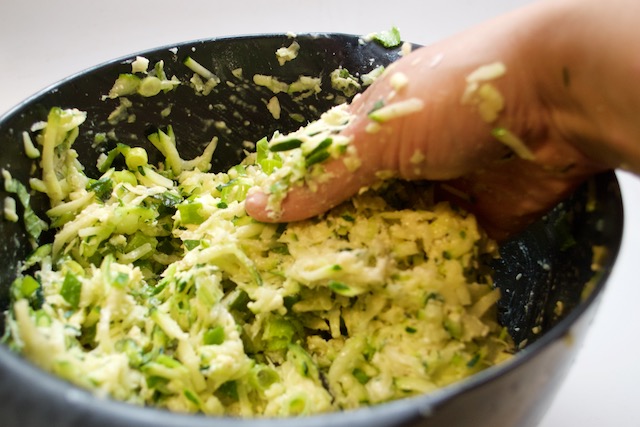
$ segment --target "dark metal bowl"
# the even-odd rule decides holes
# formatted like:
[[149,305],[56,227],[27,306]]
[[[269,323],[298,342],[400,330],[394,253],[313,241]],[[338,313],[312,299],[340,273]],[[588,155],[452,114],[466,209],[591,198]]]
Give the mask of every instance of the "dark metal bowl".
[[[110,427],[301,426],[447,426],[502,427],[535,425],[542,417],[571,364],[600,299],[621,243],[623,210],[619,186],[613,173],[605,173],[591,180],[539,222],[501,247],[501,258],[495,265],[495,277],[504,294],[499,307],[501,322],[506,325],[521,349],[512,360],[434,393],[363,409],[298,419],[244,420],[178,414],[96,398],[91,394],[46,373],[0,345],[0,424],[5,427]],[[190,42],[140,53],[154,63],[163,59],[167,73],[187,82],[192,74],[181,62],[189,55],[219,76],[223,82],[208,96],[197,95],[187,86],[149,98],[133,96],[130,112],[136,114],[136,121],[116,125],[117,136],[125,143],[145,146],[148,127],[172,125],[177,136],[180,152],[186,159],[196,155],[215,134],[220,140],[212,168],[222,171],[240,161],[243,141],[255,141],[277,129],[288,131],[301,126],[289,114],[296,113],[312,119],[336,102],[329,81],[329,73],[340,66],[354,74],[368,72],[378,65],[385,65],[398,58],[398,50],[360,42],[358,37],[339,34],[298,35],[296,39],[301,46],[299,57],[282,66],[276,61],[275,50],[292,42],[286,35],[248,36]],[[0,119],[0,166],[25,183],[32,164],[23,153],[21,133],[45,118],[50,107],[76,108],[87,111],[89,117],[75,146],[89,175],[98,176],[93,167],[98,154],[92,145],[94,133],[112,131],[106,119],[120,101],[103,98],[120,72],[129,72],[134,55],[79,73],[31,97]],[[252,83],[253,74],[268,74],[290,83],[302,75],[323,77],[323,92],[299,102],[281,93],[282,118],[275,121],[264,105],[273,93]],[[18,263],[29,253],[28,237],[20,224],[0,221],[0,258],[4,259],[0,274],[0,312],[9,306],[9,285],[16,276]],[[592,245],[606,247],[608,255],[596,276],[592,268]],[[160,111],[171,104],[171,114],[164,118]],[[35,198],[36,207],[45,208],[44,200]],[[224,121],[227,129],[214,126],[215,121]],[[560,312],[555,308],[559,300],[565,308]],[[241,68],[242,79],[231,72]],[[0,320],[0,334],[4,328],[4,320]]]

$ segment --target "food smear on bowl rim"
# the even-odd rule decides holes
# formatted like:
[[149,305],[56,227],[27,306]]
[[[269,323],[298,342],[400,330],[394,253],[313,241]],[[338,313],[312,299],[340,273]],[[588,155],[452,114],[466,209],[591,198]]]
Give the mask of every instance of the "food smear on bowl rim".
[[[31,188],[46,194],[51,202],[45,225],[56,231],[52,241],[37,244],[11,288],[11,308],[7,310],[5,343],[41,368],[96,393],[134,404],[156,406],[174,411],[246,417],[307,415],[356,408],[432,392],[508,359],[514,350],[508,331],[497,323],[496,304],[500,296],[485,265],[485,258],[496,256],[496,246],[478,226],[473,216],[448,204],[415,197],[412,185],[392,180],[359,195],[319,217],[290,224],[263,224],[248,216],[243,207],[248,190],[258,187],[268,192],[274,213],[291,185],[313,185],[323,180],[323,162],[337,157],[357,168],[357,154],[340,132],[350,119],[345,105],[338,105],[296,132],[273,135],[258,141],[242,162],[223,173],[209,171],[216,144],[214,138],[200,156],[186,161],[178,155],[174,128],[160,129],[147,138],[166,158],[162,164],[152,165],[144,148],[120,144],[99,160],[100,178],[87,177],[72,145],[82,129],[87,113],[71,109],[52,108],[46,122],[39,125],[33,148],[40,151],[37,174],[30,181]],[[157,90],[172,90],[176,81],[158,73],[158,68],[146,85],[121,76],[122,94],[148,96]],[[218,80],[194,63],[190,64],[201,79],[191,83],[204,92]],[[5,183],[24,195],[24,188],[4,170]],[[350,91],[349,73],[337,71],[338,84]],[[143,59],[138,58],[135,67],[147,67]]]

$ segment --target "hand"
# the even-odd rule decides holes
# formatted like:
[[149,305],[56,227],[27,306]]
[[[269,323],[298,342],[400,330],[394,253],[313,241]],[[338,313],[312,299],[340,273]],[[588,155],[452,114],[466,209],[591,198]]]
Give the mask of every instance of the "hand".
[[[305,187],[294,188],[285,199],[279,221],[293,221],[314,216],[340,203],[376,181],[383,171],[404,179],[439,181],[440,194],[474,213],[492,237],[502,239],[522,229],[547,211],[594,173],[623,165],[632,170],[640,171],[640,121],[634,117],[640,109],[640,85],[627,83],[640,76],[640,55],[625,50],[640,43],[640,33],[635,30],[632,16],[640,16],[640,4],[633,0],[620,0],[603,4],[596,0],[541,1],[446,40],[418,50],[396,62],[385,74],[350,105],[354,118],[344,133],[351,136],[363,165],[354,172],[349,172],[340,159],[327,163],[326,168],[333,176],[313,193]],[[501,61],[506,67],[506,74],[489,82],[503,97],[504,107],[495,118],[482,117],[476,104],[462,101],[467,86],[466,77],[481,66]],[[410,99],[420,99],[424,107],[416,112],[382,123],[377,131],[371,132],[369,113],[378,101],[399,102]],[[531,157],[518,155],[491,133],[498,128],[506,129],[522,141]],[[265,210],[266,194],[254,193],[246,201],[247,212],[259,221],[272,221]],[[397,75],[406,76],[408,83],[399,88]]]

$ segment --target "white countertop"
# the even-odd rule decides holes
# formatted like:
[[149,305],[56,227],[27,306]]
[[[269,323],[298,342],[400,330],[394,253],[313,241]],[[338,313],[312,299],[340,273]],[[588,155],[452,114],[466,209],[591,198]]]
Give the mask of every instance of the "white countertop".
[[[0,114],[41,89],[71,74],[108,60],[151,48],[194,39],[254,33],[313,32],[337,32],[363,34],[399,26],[403,39],[422,44],[427,44],[489,17],[529,2],[524,0],[407,0],[398,3],[387,0],[370,0],[363,2],[336,0],[236,0],[224,2],[220,0],[155,1],[27,0],[13,1],[5,0],[0,7]],[[640,326],[640,288],[633,265],[640,257],[640,203],[640,179],[620,173],[626,211],[625,238],[620,256],[594,323],[573,368],[540,427],[640,426],[640,416],[636,415],[637,404],[637,384],[640,380],[640,340],[635,340],[635,328]]]

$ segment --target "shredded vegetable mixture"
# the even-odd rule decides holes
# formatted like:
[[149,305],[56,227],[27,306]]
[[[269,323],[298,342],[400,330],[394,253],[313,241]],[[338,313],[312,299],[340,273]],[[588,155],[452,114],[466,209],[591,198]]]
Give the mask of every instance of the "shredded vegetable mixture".
[[[225,173],[208,173],[215,139],[200,157],[186,162],[175,151],[175,135],[170,127],[148,137],[167,159],[160,167],[149,165],[145,149],[120,145],[98,162],[104,175],[96,180],[85,176],[72,145],[87,115],[77,110],[52,109],[36,141],[42,153],[40,164],[41,178],[33,178],[30,186],[46,193],[52,202],[47,214],[56,233],[53,242],[39,246],[24,264],[24,274],[13,283],[5,342],[43,368],[94,392],[139,405],[153,405],[179,411],[238,416],[290,416],[353,408],[428,392],[459,380],[509,357],[511,346],[508,335],[495,321],[494,306],[500,295],[482,269],[481,258],[496,249],[479,230],[473,217],[443,204],[416,202],[410,210],[399,205],[403,189],[389,184],[377,192],[367,192],[317,219],[285,225],[258,223],[245,213],[244,200],[250,187],[262,186],[280,197],[283,189],[304,175],[321,177],[321,160],[348,152],[348,143],[337,136],[346,116],[339,106],[310,126],[290,135],[279,135],[257,142],[257,151]],[[5,170],[5,185],[21,187]],[[112,164],[122,155],[126,167],[117,170]]]

